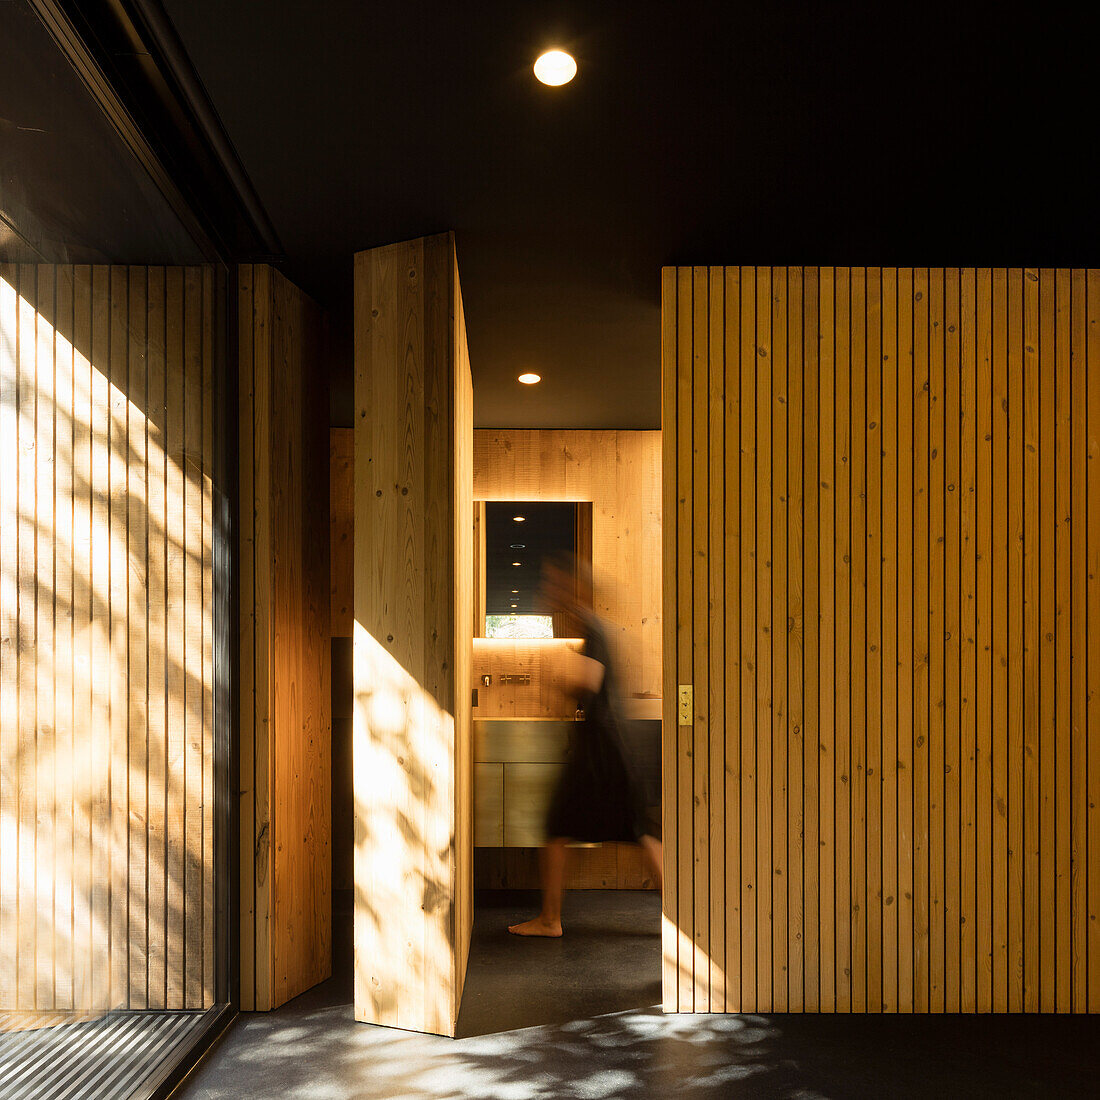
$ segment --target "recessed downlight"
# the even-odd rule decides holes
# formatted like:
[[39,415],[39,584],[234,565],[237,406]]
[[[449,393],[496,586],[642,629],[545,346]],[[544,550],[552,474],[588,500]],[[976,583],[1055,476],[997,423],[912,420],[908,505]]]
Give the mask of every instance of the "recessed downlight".
[[521,549],[526,548],[526,544],[518,543],[510,544],[510,548],[515,549]]
[[545,52],[538,57],[533,66],[534,73],[539,81],[546,85],[554,87],[563,85],[571,81],[577,73],[577,64],[574,58],[568,53],[559,49],[554,49]]
[[528,385],[533,385],[538,383],[542,380],[539,374],[532,372],[526,372],[518,376],[518,381],[523,384]]
[[515,561],[511,564],[515,567],[519,567],[522,563],[518,561]]
[[521,515],[517,515],[513,517],[513,522],[525,522],[526,517]]
[[511,589],[511,594],[515,594],[518,595],[518,590],[513,589],[512,591]]

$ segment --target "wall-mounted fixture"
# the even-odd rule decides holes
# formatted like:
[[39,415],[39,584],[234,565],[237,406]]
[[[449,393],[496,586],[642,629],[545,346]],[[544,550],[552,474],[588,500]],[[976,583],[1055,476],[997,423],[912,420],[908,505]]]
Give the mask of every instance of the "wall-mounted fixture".
[[694,722],[693,713],[693,685],[686,685],[680,684],[678,691],[678,725],[690,725]]

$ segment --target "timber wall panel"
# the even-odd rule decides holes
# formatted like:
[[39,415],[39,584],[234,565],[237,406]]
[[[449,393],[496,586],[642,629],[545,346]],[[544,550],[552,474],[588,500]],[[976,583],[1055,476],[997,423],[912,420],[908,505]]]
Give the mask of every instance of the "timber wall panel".
[[[474,435],[473,495],[477,500],[592,501],[592,561],[596,611],[609,624],[620,662],[619,679],[624,695],[641,693],[661,695],[661,565],[660,432],[597,430],[478,429]],[[487,700],[498,690],[491,688]]]
[[1,265],[0,287],[0,815],[0,1008],[32,1011],[210,1007],[214,999],[214,674],[212,389],[215,317],[213,268]]
[[331,975],[330,626],[327,403],[321,363],[322,317],[316,305],[268,265],[242,265],[239,269],[241,677],[240,692],[240,920],[241,1008],[263,1011],[277,1006]]
[[[700,1011],[1095,1011],[1100,999],[1099,874],[1088,858],[1100,835],[1100,773],[1089,745],[1100,717],[1090,686],[1100,675],[1092,634],[1100,628],[1100,443],[1100,273],[1081,269],[667,268],[663,276],[664,465],[666,569],[676,569],[664,618],[670,682],[665,687],[665,1006]],[[678,727],[671,675],[695,688],[693,722]]]
[[355,350],[356,372],[354,591],[355,1019],[453,1036],[464,979],[472,924],[473,770],[470,696],[473,601],[472,387],[453,234],[448,233],[357,253],[355,260]]

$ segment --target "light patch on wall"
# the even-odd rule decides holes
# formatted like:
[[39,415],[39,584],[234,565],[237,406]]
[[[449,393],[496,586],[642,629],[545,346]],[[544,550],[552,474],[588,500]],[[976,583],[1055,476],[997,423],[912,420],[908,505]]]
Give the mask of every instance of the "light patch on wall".
[[[662,916],[663,984],[664,1002],[670,1011],[675,1011],[677,990],[690,989],[694,980],[696,990],[710,991],[710,1000],[702,999],[703,1004],[721,1004],[726,997],[726,973],[690,936],[683,933],[665,912]],[[694,1003],[680,1002],[679,1011],[695,1011]],[[726,1011],[737,1012],[741,1009],[735,1004],[726,1004]]]
[[[445,1034],[451,1026],[455,957],[454,931],[450,899],[454,897],[454,878],[450,859],[454,822],[453,769],[455,720],[358,621],[354,627],[355,690],[353,752],[355,815],[355,1019],[395,1018],[396,1026]],[[410,938],[409,931],[414,926],[425,930]]]
[[[195,448],[183,460],[183,408],[202,411],[203,360],[199,348],[165,362],[164,269],[39,266],[0,278],[0,824],[0,975],[0,1009],[54,1009],[86,1014],[117,1008],[200,1007],[213,1001],[203,973],[203,908],[212,904],[212,818],[207,736],[212,739],[212,608],[208,601],[212,547],[212,482],[203,467],[203,425],[199,416],[188,431]],[[178,291],[179,323],[203,324],[202,280],[189,268],[185,309],[183,269],[168,269]],[[167,448],[169,416],[180,425],[176,447]],[[151,292],[153,270],[160,274],[159,298]],[[93,363],[93,338],[103,350]],[[146,388],[160,382],[158,399]]]

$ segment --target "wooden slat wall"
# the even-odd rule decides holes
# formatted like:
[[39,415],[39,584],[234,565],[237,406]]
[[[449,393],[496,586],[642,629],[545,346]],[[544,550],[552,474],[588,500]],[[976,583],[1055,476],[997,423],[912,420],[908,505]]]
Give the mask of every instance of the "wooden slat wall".
[[[669,268],[663,272],[664,463],[666,591],[665,759],[665,1007],[691,1011],[1094,1011],[1100,1008],[1100,875],[1088,858],[1100,841],[1100,754],[1088,748],[1100,725],[1100,647],[1088,639],[1100,626],[1100,272],[1079,269]],[[677,726],[676,684],[693,684],[694,722]]]
[[240,912],[241,1008],[263,1011],[277,1006],[331,975],[330,628],[327,389],[322,361],[322,318],[316,305],[268,265],[242,265],[239,269],[241,663],[240,704]]
[[472,919],[472,737],[469,687],[472,615],[472,387],[453,235],[445,234],[358,253],[355,262],[355,358],[356,362],[354,714],[355,798],[355,1016],[360,1020],[453,1036],[465,973]]
[[212,430],[215,293],[213,268],[0,265],[0,916],[0,1006],[7,1009],[97,1011],[109,1008],[202,1008],[214,1004],[213,438]]

